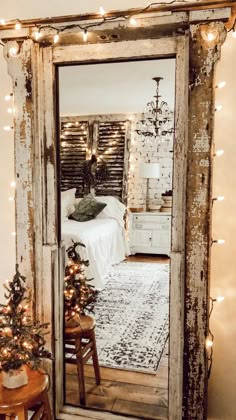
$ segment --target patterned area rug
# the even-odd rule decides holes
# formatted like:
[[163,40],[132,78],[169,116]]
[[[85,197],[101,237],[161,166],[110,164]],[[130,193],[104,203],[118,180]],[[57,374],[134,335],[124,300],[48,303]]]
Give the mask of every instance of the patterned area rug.
[[104,290],[100,292],[94,310],[96,321],[96,337],[99,362],[100,366],[131,370],[148,373],[155,374],[168,337],[169,327],[168,323],[169,301],[169,264],[141,263],[123,262],[113,268],[106,279],[106,286]]

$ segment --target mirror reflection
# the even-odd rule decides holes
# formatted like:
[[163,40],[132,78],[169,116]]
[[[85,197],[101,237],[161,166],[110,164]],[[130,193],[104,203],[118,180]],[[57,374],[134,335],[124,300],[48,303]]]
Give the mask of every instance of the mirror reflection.
[[169,277],[171,237],[172,179],[173,154],[175,83],[175,59],[91,64],[59,68],[60,146],[61,238],[65,244],[66,254],[64,288],[64,305],[65,317],[64,340],[65,402],[69,404],[130,415],[142,418],[167,418],[168,394]]

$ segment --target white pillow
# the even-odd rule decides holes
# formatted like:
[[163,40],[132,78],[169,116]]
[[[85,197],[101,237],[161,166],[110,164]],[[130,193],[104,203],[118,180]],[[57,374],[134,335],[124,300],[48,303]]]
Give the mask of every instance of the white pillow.
[[120,202],[116,197],[110,196],[96,196],[95,199],[100,202],[104,203],[108,204],[107,205],[102,211],[96,218],[113,218],[117,220],[122,226],[123,224],[123,219],[125,212],[126,208],[125,205]]
[[67,219],[75,210],[75,196],[76,188],[74,188],[69,190],[61,192],[61,220],[62,222],[67,220]]

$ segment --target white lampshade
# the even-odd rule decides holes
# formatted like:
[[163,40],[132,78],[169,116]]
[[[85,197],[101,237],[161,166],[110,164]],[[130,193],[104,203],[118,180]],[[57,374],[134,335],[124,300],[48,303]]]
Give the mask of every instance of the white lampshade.
[[139,166],[139,177],[142,178],[159,178],[160,176],[160,164],[158,163],[146,163],[142,162]]

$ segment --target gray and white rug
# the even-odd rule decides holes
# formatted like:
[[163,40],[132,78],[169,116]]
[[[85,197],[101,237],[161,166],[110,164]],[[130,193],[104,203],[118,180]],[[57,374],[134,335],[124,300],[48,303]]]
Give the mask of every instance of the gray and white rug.
[[113,268],[106,279],[106,287],[99,293],[94,310],[94,314],[96,321],[96,328],[95,330],[99,362],[100,366],[131,370],[142,372],[155,374],[168,337],[169,327],[168,319],[169,315],[169,264],[122,262]]

